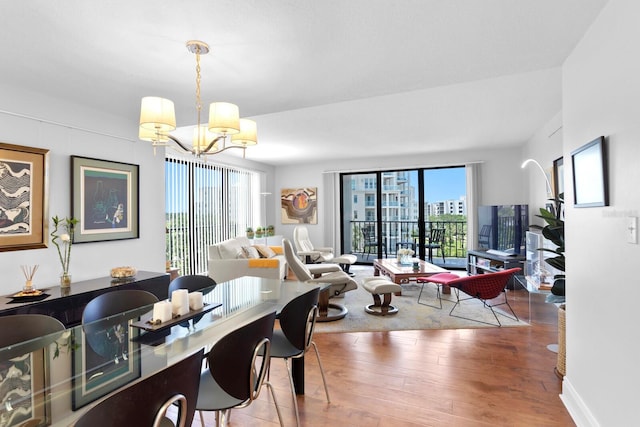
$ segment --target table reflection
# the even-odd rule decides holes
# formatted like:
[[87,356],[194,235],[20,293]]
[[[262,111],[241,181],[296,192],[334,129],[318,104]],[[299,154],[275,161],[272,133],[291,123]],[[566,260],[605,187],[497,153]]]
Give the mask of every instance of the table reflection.
[[[159,371],[204,347],[206,348],[231,331],[271,311],[278,312],[289,300],[319,286],[298,282],[244,277],[201,290],[205,304],[222,303],[219,307],[190,320],[191,324],[177,321],[175,325],[158,332],[148,332],[131,324],[151,317],[153,306],[119,314],[57,333],[0,349],[0,369],[5,380],[0,386],[0,399],[5,399],[0,411],[0,425],[19,425],[5,422],[20,411],[22,420],[40,419],[40,425],[70,425],[94,402],[124,386]],[[6,379],[23,372],[25,363],[39,366],[37,370],[31,369],[31,374],[37,376],[24,393],[28,396],[18,405],[12,405],[11,392],[20,387]]]

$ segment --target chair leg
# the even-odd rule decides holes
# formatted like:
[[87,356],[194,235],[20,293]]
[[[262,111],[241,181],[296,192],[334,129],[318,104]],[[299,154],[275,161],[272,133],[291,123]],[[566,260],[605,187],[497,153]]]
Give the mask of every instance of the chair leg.
[[299,412],[298,407],[297,400],[293,378],[290,364],[288,359],[284,359],[289,378],[291,391],[292,395],[293,403],[295,411],[296,419],[296,426],[300,426]]
[[[454,310],[460,303],[462,301],[470,299],[480,299],[485,307],[490,309],[495,318],[497,322],[497,326],[501,327],[502,326],[497,314],[500,314],[507,318],[514,320],[519,321],[519,319],[508,302],[506,295],[503,291],[503,293],[505,300],[504,302],[499,304],[489,305],[486,300],[471,296],[472,297],[460,299],[459,295],[459,291],[460,290],[456,289],[457,299],[449,314],[450,316],[485,324],[495,326],[495,324],[490,323],[479,320],[456,315],[452,314]],[[514,317],[513,318],[503,313],[496,313],[493,307],[496,307],[500,305],[507,305]]]
[[[424,282],[423,281],[421,290],[419,294],[418,301],[416,301],[420,304],[435,308],[442,309],[442,299],[440,291],[440,284],[435,283],[431,282]],[[432,305],[424,302],[420,302],[420,300],[424,287],[426,283],[432,283],[436,286],[437,294],[437,298],[439,302],[439,306]]]
[[330,399],[326,380],[324,371],[317,346],[312,340],[311,345],[313,346],[317,359],[321,374],[326,395],[328,404],[329,403],[331,403]]
[[274,390],[270,382],[266,381],[262,382],[269,390],[273,399],[276,409],[279,421],[281,427],[285,427],[284,426],[281,413],[276,397]]

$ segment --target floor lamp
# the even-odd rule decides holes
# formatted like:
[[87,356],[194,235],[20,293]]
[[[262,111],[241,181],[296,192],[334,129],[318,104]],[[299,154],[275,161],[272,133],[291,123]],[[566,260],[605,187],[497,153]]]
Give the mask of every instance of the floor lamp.
[[[549,180],[546,173],[540,163],[535,160],[530,158],[524,161],[520,167],[524,169],[529,163],[534,163],[538,168],[544,176],[547,188],[547,194],[553,194],[553,189]],[[555,353],[558,353],[558,349],[559,345],[556,343],[552,344],[548,344],[547,347],[548,350]]]
[[533,163],[536,165],[543,175],[546,183],[547,189],[547,194],[551,194],[553,193],[553,189],[550,182],[544,169],[541,165],[540,163],[533,159],[529,158],[522,163],[521,168],[524,169],[529,163]]

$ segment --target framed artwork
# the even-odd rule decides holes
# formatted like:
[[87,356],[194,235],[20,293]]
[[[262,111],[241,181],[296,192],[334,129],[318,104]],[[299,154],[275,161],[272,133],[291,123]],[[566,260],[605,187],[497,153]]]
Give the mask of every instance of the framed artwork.
[[137,165],[82,157],[72,155],[72,215],[80,221],[74,232],[74,243],[130,239],[139,237],[139,166]]
[[0,199],[0,251],[22,250],[44,248],[48,246],[48,154],[50,150],[0,143],[0,188],[6,189]]
[[0,390],[0,401],[9,403],[8,407],[3,403],[0,413],[0,421],[2,426],[24,426],[43,427],[51,424],[51,413],[50,402],[47,396],[50,387],[47,368],[45,364],[47,359],[45,349],[40,349],[31,353],[0,362],[0,376],[3,380]]
[[553,186],[554,196],[557,197],[565,192],[564,181],[564,173],[563,156],[553,161]]
[[607,159],[606,154],[604,137],[602,136],[584,145],[571,153],[572,171],[574,198],[574,207],[591,207],[608,206],[609,202],[608,197]]
[[72,351],[72,409],[76,410],[138,378],[141,377],[140,343],[134,340],[139,336],[139,329],[129,327],[129,320],[121,319],[114,321],[100,321],[86,324],[81,328],[73,328],[73,341],[79,344]]
[[317,224],[317,187],[307,187],[305,188],[287,188],[281,189],[281,212],[283,224]]

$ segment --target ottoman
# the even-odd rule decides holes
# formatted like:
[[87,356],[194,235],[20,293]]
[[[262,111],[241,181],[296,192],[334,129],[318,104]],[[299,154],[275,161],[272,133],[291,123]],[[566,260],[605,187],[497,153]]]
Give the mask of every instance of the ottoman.
[[[370,314],[383,316],[395,314],[399,311],[397,308],[390,304],[393,293],[401,291],[401,286],[383,277],[376,276],[363,279],[362,284],[363,288],[372,294],[374,302],[365,307],[365,311]],[[384,301],[381,300],[381,295],[384,295]]]

